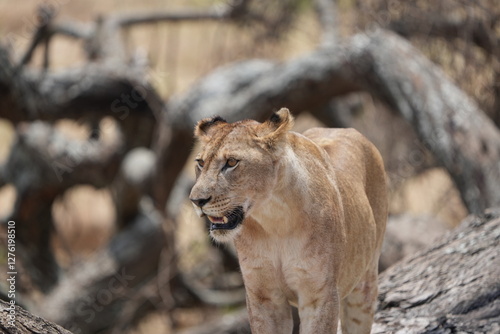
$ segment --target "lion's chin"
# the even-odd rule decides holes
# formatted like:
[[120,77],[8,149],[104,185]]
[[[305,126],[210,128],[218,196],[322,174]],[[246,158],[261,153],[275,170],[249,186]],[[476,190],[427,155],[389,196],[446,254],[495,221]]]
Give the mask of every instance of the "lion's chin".
[[232,242],[237,236],[240,232],[241,228],[241,226],[231,230],[211,230],[210,233],[211,238],[217,243],[223,244]]

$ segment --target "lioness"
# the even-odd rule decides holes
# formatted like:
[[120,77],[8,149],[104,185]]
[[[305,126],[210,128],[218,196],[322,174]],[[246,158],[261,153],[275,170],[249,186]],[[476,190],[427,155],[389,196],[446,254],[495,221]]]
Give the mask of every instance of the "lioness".
[[339,314],[343,333],[370,333],[377,294],[378,261],[387,217],[387,199],[385,175],[382,159],[376,148],[358,132],[352,129],[336,129],[316,128],[308,130],[303,135],[290,131],[294,121],[288,109],[283,108],[263,123],[247,120],[229,124],[220,117],[201,120],[195,128],[195,136],[201,141],[201,150],[196,159],[197,180],[190,194],[190,198],[200,216],[207,216],[210,221],[210,234],[218,242],[234,241],[247,293],[247,306],[252,332],[257,334],[291,333],[293,325],[290,304],[298,306],[301,333],[320,334],[337,332]]

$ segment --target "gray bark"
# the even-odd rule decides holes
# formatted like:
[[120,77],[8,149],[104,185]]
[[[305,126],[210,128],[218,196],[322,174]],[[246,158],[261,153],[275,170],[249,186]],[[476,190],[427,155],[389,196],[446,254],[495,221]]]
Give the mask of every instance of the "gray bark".
[[[0,299],[0,332],[7,334],[45,334],[49,333],[54,334],[72,334],[71,332],[58,325],[41,318],[30,313],[19,306],[14,306]],[[12,315],[15,316],[14,326],[10,325],[11,318],[8,317]],[[14,310],[12,310],[13,306]]]
[[364,78],[366,87],[399,112],[413,127],[438,160],[450,173],[460,191],[463,200],[470,212],[481,213],[488,207],[500,205],[500,133],[491,120],[481,111],[476,103],[448,79],[444,73],[410,45],[395,36],[376,32],[372,37],[359,41],[366,51],[363,55],[373,59],[370,65],[357,67],[359,78]]
[[371,333],[393,333],[397,332],[412,333],[498,333],[500,329],[500,269],[498,262],[500,255],[500,208],[479,216],[473,216],[464,220],[459,228],[442,239],[431,247],[404,260],[385,271],[380,278],[379,293],[379,306],[374,327]]

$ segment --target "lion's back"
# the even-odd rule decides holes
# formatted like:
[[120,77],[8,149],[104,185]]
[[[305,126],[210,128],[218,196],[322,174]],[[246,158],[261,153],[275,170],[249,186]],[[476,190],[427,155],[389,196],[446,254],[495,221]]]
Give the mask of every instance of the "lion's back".
[[[385,228],[387,216],[387,191],[385,171],[382,158],[377,148],[365,137],[355,129],[331,128],[312,128],[302,134],[307,137],[324,149],[328,154],[337,175],[345,179],[346,191],[351,193],[353,183],[357,183],[363,188],[372,209],[374,218],[377,226],[377,242],[381,243]],[[339,182],[341,187],[343,182]]]

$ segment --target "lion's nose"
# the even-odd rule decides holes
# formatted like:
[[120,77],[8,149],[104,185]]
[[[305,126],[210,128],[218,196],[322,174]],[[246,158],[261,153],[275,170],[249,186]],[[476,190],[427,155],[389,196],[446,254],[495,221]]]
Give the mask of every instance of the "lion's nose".
[[195,204],[201,208],[202,207],[211,200],[212,197],[208,197],[210,198],[198,199],[191,199],[193,198],[189,199]]

